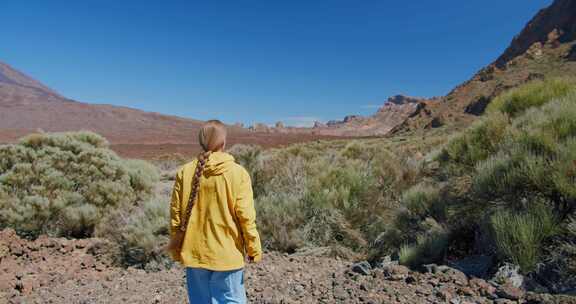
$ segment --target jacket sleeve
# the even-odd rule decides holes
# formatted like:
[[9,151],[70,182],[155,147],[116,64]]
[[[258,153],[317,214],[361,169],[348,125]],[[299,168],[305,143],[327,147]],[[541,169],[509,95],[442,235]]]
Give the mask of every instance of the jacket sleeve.
[[170,218],[171,216],[170,225],[170,235],[173,236],[179,228],[180,222],[180,214],[181,202],[183,195],[182,185],[183,173],[180,169],[176,176],[172,192],[171,200],[170,205]]
[[243,169],[241,176],[239,190],[236,200],[235,212],[243,235],[245,247],[248,254],[256,262],[260,261],[262,257],[262,252],[259,233],[258,234],[256,223],[256,211],[255,211],[251,181],[249,174]]

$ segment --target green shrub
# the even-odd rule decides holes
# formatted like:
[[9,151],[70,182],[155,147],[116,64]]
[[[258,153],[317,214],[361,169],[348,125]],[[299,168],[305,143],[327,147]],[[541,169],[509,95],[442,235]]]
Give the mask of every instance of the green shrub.
[[424,234],[420,234],[418,235],[415,243],[409,244],[405,244],[399,248],[399,262],[404,265],[411,267],[418,267],[425,264],[436,263],[442,260],[445,254],[449,240],[449,236],[445,229],[433,220],[429,218],[426,222],[429,227],[429,231]]
[[305,237],[301,231],[302,227],[307,221],[306,215],[298,196],[283,193],[271,194],[259,197],[256,201],[258,228],[262,236],[263,247],[268,250],[275,250],[285,252],[294,252],[299,248],[305,245]]
[[324,143],[301,144],[281,149],[260,151],[256,152],[254,148],[243,146],[233,147],[232,152],[239,161],[249,169],[257,178],[253,178],[255,193],[259,228],[266,248],[292,252],[304,247],[316,246],[336,248],[333,252],[347,252],[350,248],[361,252],[367,249],[368,240],[374,240],[385,227],[385,222],[391,218],[395,197],[415,179],[418,172],[418,166],[397,158],[386,149],[378,145],[364,147],[358,142],[352,142],[337,148],[327,148]]
[[574,178],[574,170],[576,126],[576,94],[570,94],[563,98],[546,104],[538,109],[530,109],[523,115],[514,120],[503,143],[499,147],[499,151],[487,159],[476,164],[476,174],[473,187],[478,195],[493,199],[503,199],[513,202],[520,198],[536,194],[543,195],[555,202],[558,208],[562,207],[566,213],[574,208],[570,202],[574,201],[576,185]]
[[487,111],[489,113],[500,112],[505,113],[513,117],[519,116],[521,114],[527,109],[533,107],[538,107],[556,99],[561,98],[574,91],[575,85],[572,80],[562,79],[549,79],[542,81],[535,81],[507,92],[494,99],[489,105]]
[[553,100],[539,108],[531,108],[524,114],[515,119],[513,123],[514,128],[522,135],[530,135],[540,137],[543,142],[552,143],[559,141],[563,141],[572,137],[576,136],[576,91],[570,93],[563,97]]
[[161,260],[165,258],[160,249],[162,245],[167,243],[169,232],[168,230],[170,217],[167,199],[153,198],[133,206],[127,206],[119,210],[113,211],[102,221],[97,225],[95,233],[96,236],[110,239],[119,244],[122,251],[122,261],[127,265],[143,265],[153,260]]
[[518,148],[508,152],[502,152],[478,164],[477,169],[477,174],[473,180],[473,187],[477,196],[489,199],[503,199],[513,203],[526,197],[540,193],[549,193],[548,188],[552,182],[550,178],[551,174],[549,166],[549,161],[545,158],[535,155],[523,148]]
[[256,196],[262,194],[265,189],[261,187],[264,183],[262,173],[263,160],[262,157],[262,148],[254,145],[249,145],[237,144],[230,148],[227,152],[233,155],[236,161],[246,169],[249,173],[252,179],[254,189],[253,190]]
[[407,209],[412,214],[417,217],[423,219],[430,217],[436,220],[443,220],[445,217],[445,206],[442,201],[439,187],[430,185],[418,184],[405,192],[401,202]]
[[529,206],[527,211],[521,212],[502,211],[494,214],[491,218],[491,223],[495,244],[500,254],[505,258],[520,266],[522,271],[529,272],[534,270],[542,252],[542,246],[544,241],[557,233],[557,226],[554,215],[548,206],[537,202]]
[[505,137],[506,131],[508,124],[508,120],[506,116],[498,113],[484,118],[473,125],[465,132],[449,141],[445,148],[439,153],[438,160],[444,164],[452,162],[462,165],[472,167],[478,162],[485,159],[497,151],[498,147]]
[[33,237],[42,234],[81,237],[91,236],[96,224],[104,218],[112,211],[146,198],[151,194],[158,177],[155,168],[140,161],[125,161],[108,149],[106,140],[98,135],[90,132],[35,134],[22,138],[19,143],[0,146],[0,194],[4,197],[0,202],[0,226],[4,227],[8,226],[17,230],[20,234]]

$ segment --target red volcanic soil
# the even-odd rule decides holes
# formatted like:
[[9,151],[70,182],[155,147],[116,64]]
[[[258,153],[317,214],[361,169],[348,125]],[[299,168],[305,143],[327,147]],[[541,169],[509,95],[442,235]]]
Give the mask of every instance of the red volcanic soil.
[[[116,143],[111,143],[111,149],[120,155],[126,157],[135,158],[150,159],[172,154],[179,154],[185,156],[195,155],[200,151],[200,147],[196,142],[195,134],[188,137],[190,144],[169,143],[157,144],[140,144],[136,143],[132,144]],[[306,133],[302,134],[291,133],[287,134],[273,133],[259,133],[255,132],[244,134],[230,134],[228,140],[228,147],[237,144],[255,144],[266,148],[275,147],[280,147],[294,143],[305,142],[323,139],[341,139],[344,137],[318,135]]]

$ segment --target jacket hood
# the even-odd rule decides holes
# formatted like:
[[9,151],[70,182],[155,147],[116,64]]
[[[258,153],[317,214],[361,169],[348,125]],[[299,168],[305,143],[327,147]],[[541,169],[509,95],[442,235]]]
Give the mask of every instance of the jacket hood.
[[223,152],[212,152],[205,166],[203,173],[205,176],[209,176],[220,175],[227,171],[235,164],[233,156],[227,153]]

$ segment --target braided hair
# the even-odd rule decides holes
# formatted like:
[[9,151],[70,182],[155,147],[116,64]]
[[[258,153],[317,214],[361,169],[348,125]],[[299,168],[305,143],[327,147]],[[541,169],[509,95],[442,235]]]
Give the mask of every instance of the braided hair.
[[197,156],[198,160],[193,178],[192,187],[188,203],[186,210],[186,213],[181,223],[180,228],[181,231],[184,232],[186,231],[187,224],[191,214],[192,208],[195,202],[198,193],[200,182],[201,177],[206,164],[212,151],[209,150],[201,153]]
[[224,148],[226,141],[226,130],[224,124],[217,120],[209,120],[200,129],[198,138],[204,152],[200,153],[197,158],[198,160],[193,178],[191,191],[186,211],[180,226],[180,231],[185,232],[191,213],[192,209],[199,191],[200,181],[202,174],[212,152],[218,151]]

